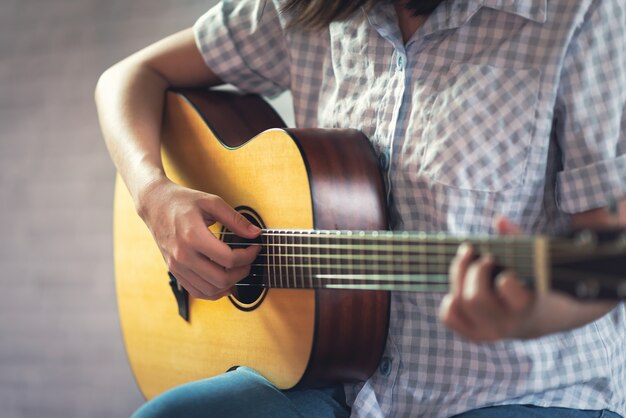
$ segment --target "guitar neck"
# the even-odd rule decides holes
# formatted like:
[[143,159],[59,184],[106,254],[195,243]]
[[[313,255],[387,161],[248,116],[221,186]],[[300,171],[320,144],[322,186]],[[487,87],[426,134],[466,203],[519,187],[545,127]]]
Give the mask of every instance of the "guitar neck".
[[[449,267],[461,243],[470,243],[477,255],[491,254],[495,261],[494,275],[505,269],[511,269],[529,287],[540,293],[553,288],[583,299],[626,299],[626,278],[623,273],[625,241],[621,231],[607,235],[583,233],[569,238],[539,236],[477,236],[457,237],[444,234],[431,234],[419,232],[305,230],[288,230],[266,229],[254,245],[263,245],[263,251],[252,266],[251,281],[240,282],[239,286],[262,286],[268,288],[315,289],[347,289],[427,292],[447,292],[449,288]],[[238,245],[250,245],[240,241]]]
[[[477,253],[493,255],[499,267],[514,269],[522,278],[547,280],[547,266],[548,258],[545,252],[545,237],[475,237],[471,238],[451,237],[447,235],[410,232],[372,231],[270,230],[264,231],[258,244],[265,248],[254,266],[257,273],[263,276],[263,285],[272,288],[332,288],[432,292],[446,292],[448,288],[448,270],[460,244],[466,242],[473,246]],[[535,288],[547,288],[547,283],[534,283]]]

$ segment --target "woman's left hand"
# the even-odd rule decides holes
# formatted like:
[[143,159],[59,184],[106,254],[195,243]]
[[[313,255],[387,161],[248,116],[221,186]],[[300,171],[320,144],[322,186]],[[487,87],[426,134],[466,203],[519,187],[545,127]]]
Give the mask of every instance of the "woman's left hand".
[[[537,302],[534,294],[517,279],[515,272],[508,270],[501,271],[493,280],[494,260],[490,255],[477,256],[470,245],[462,243],[450,267],[451,292],[445,296],[440,308],[440,317],[444,324],[461,335],[473,341],[493,341],[508,338],[527,338],[532,336],[528,326],[531,314]],[[496,228],[499,233],[505,235],[518,235],[522,232],[517,226],[512,224],[504,218],[496,220]]]
[[[493,280],[494,260],[490,255],[476,256],[472,248],[465,244],[460,246],[457,254],[450,266],[451,291],[444,298],[440,307],[440,317],[444,324],[454,331],[470,340],[477,342],[488,342],[511,338],[524,339],[540,337],[549,334],[573,329],[587,324],[603,316],[616,306],[617,301],[579,301],[565,294],[554,291],[536,294],[522,284],[513,271],[507,270],[500,272]],[[496,230],[503,235],[520,235],[521,229],[504,218],[496,220]]]

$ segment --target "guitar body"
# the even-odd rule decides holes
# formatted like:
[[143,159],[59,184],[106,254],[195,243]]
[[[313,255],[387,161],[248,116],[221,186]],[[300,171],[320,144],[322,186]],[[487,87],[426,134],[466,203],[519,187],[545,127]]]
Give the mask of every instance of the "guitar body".
[[[177,304],[169,284],[168,269],[147,228],[136,214],[134,205],[122,182],[118,179],[115,192],[114,225],[114,252],[117,296],[122,330],[130,364],[138,384],[145,397],[149,399],[176,385],[221,374],[236,366],[248,366],[258,371],[280,388],[319,386],[336,382],[365,380],[374,371],[383,352],[388,325],[389,297],[386,291],[265,289],[255,300],[238,300],[235,296],[214,301],[189,299],[189,321],[179,316]],[[162,153],[167,176],[185,186],[221,196],[232,206],[249,215],[265,229],[386,229],[386,211],[383,185],[371,147],[363,135],[353,130],[273,129],[254,136],[267,129],[282,126],[280,119],[260,98],[232,93],[188,91],[167,94],[162,137]],[[221,226],[215,224],[210,230],[219,235]]]

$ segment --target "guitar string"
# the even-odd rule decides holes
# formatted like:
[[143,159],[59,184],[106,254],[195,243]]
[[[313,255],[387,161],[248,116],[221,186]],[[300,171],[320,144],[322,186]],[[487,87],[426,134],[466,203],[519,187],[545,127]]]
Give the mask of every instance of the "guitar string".
[[[437,262],[426,260],[426,258],[430,258],[434,259],[442,256],[450,256],[444,261],[438,261],[441,263],[449,263],[453,256],[457,254],[457,250],[453,249],[450,251],[436,251],[436,250],[425,252],[408,251],[395,248],[367,247],[352,247],[335,246],[331,247],[322,245],[308,245],[308,246],[293,244],[286,245],[274,244],[246,244],[242,243],[236,245],[228,244],[237,247],[260,246],[266,248],[280,248],[333,249],[337,249],[345,251],[371,251],[371,253],[351,254],[352,253],[340,254],[335,254],[286,252],[276,253],[272,252],[259,254],[263,256],[280,259],[298,258],[317,259],[333,259],[350,261],[354,260],[389,261],[397,261],[397,257],[414,257],[414,259],[403,260],[403,263],[414,264],[437,264]],[[510,260],[514,259],[517,262],[532,262],[534,259],[534,253],[521,253],[511,254],[505,249],[503,254],[499,248],[496,252],[486,251],[497,259]]]
[[407,283],[403,284],[391,283],[318,283],[313,285],[303,286],[294,286],[288,287],[275,285],[264,283],[252,283],[248,284],[244,283],[238,283],[234,285],[237,287],[279,289],[304,289],[333,288],[356,289],[400,290],[414,290],[419,289],[423,291],[447,291],[450,286],[448,283],[431,283],[425,282],[423,283]]
[[[410,247],[411,249],[407,250],[394,246],[344,246],[340,244],[330,245],[321,244],[321,245],[312,244],[308,245],[302,244],[279,244],[239,243],[227,243],[230,247],[248,248],[246,247],[254,246],[273,249],[277,248],[298,249],[329,249],[347,251],[371,251],[373,254],[357,254],[361,256],[377,255],[377,253],[388,253],[381,256],[406,255],[436,256],[439,255],[454,255],[458,252],[457,248],[448,248],[438,251],[434,248],[426,245],[424,248],[428,247],[428,251],[419,251],[420,247],[414,246]],[[312,253],[311,256],[329,256],[334,255],[339,257],[350,256],[353,254],[328,254]],[[286,253],[276,254],[270,253],[273,255],[294,255],[303,256],[309,253]],[[520,253],[506,255],[524,256],[534,255],[534,252]],[[496,248],[490,248],[487,250],[494,250],[498,252],[506,252],[508,249]],[[519,247],[534,251],[534,248]],[[479,247],[477,250],[485,249]]]
[[[354,266],[347,266],[330,264],[310,263],[296,263],[290,261],[294,259],[323,260],[343,260],[347,261],[364,260],[375,262],[396,260],[394,253],[388,254],[376,254],[387,250],[392,251],[397,247],[388,245],[384,246],[376,245],[351,245],[347,247],[340,244],[331,245],[325,244],[303,244],[232,243],[228,245],[246,247],[250,245],[266,247],[293,248],[339,249],[343,250],[374,251],[374,254],[334,254],[270,253],[264,254],[266,258],[271,258],[274,263],[263,264],[254,262],[253,267],[284,268],[313,268],[317,269],[324,268],[331,268],[343,270],[355,270]],[[436,251],[430,246],[420,244],[411,248],[429,248],[430,252],[401,251],[400,256],[404,258],[411,258],[416,255],[420,260],[403,260],[404,268],[417,266],[426,273],[432,273],[432,270],[439,271],[449,269],[450,259],[434,261],[423,259],[454,255],[457,251],[455,246],[451,251]],[[533,260],[532,256],[516,254],[506,254],[498,258],[503,258],[510,263],[512,259],[517,263],[526,263],[531,264]],[[383,265],[374,266],[365,264],[356,268],[363,271],[388,271],[390,267]],[[280,275],[289,276],[289,271],[279,270]],[[518,272],[522,272],[523,268],[518,266]],[[290,262],[283,264],[283,260]],[[390,271],[396,271],[393,267]],[[532,265],[527,267],[531,269]]]
[[[459,236],[450,235],[442,233],[433,233],[414,231],[374,231],[370,230],[354,231],[330,230],[312,230],[304,229],[302,230],[262,230],[261,236],[296,237],[306,237],[335,238],[339,237],[347,239],[375,239],[380,240],[392,238],[397,239],[406,239],[417,238],[421,240],[429,238],[437,241],[476,240],[495,241],[499,240],[532,241],[538,237],[507,235],[503,236],[493,235]],[[233,231],[221,231],[214,234],[223,235],[236,235]]]
[[[387,247],[398,245],[439,246],[452,246],[456,248],[463,243],[468,243],[474,247],[485,246],[494,246],[504,244],[510,247],[520,247],[528,246],[528,249],[533,250],[537,237],[519,236],[461,236],[457,237],[441,234],[410,231],[360,231],[356,233],[349,234],[344,231],[295,230],[300,232],[279,232],[282,230],[262,230],[266,231],[280,231],[278,232],[265,232],[259,237],[282,237],[346,240],[387,241]],[[579,256],[589,249],[589,245],[581,245],[574,240],[550,237],[550,255],[557,255],[563,253]],[[279,245],[283,246],[287,245],[300,246],[292,244],[280,244],[236,243],[240,245]],[[236,236],[232,231],[221,231],[217,236],[231,235]],[[303,244],[311,246],[320,244]],[[330,245],[341,245],[339,244],[326,244]],[[392,241],[388,242],[391,237]],[[375,245],[379,245],[376,241]]]
[[449,284],[439,284],[435,283],[431,284],[389,284],[385,283],[365,284],[341,284],[327,283],[304,287],[288,287],[274,286],[267,284],[241,284],[237,283],[235,287],[243,287],[277,289],[300,289],[304,290],[311,289],[340,289],[363,290],[374,290],[397,291],[427,292],[434,293],[446,293],[449,289]]
[[[382,245],[375,241],[387,240],[395,233],[387,231],[378,236],[375,233],[371,235],[355,234],[345,234],[319,233],[314,231],[310,233],[264,233],[264,237],[294,237],[294,243],[228,243],[234,247],[246,247],[251,245],[272,248],[328,249],[365,252],[361,254],[333,254],[269,253],[265,256],[280,263],[252,264],[256,267],[278,269],[282,282],[282,274],[288,280],[312,280],[308,277],[291,278],[289,270],[282,270],[292,268],[306,269],[329,269],[354,271],[355,267],[330,264],[302,264],[294,263],[290,261],[298,258],[310,260],[343,260],[347,261],[366,260],[374,262],[395,260],[398,251],[404,260],[402,270],[418,267],[419,273],[428,274],[448,270],[451,260],[431,261],[423,258],[448,256],[456,254],[458,245],[468,239],[455,237],[456,242],[444,242],[439,236],[435,235],[436,240],[430,245],[422,239],[419,243],[414,243],[414,239],[426,237],[423,233],[412,234],[403,232],[394,236],[401,239]],[[516,266],[517,273],[522,275],[533,272],[533,254],[519,254],[520,248],[529,252],[534,250],[534,242],[526,238],[520,242],[516,237],[500,237],[499,242],[509,244],[504,254],[494,254],[497,259],[503,258],[506,263],[528,263],[527,268]],[[494,244],[493,237],[474,239],[473,245],[483,252],[493,253],[495,249],[488,247],[486,252],[484,247]],[[372,266],[368,265],[358,265],[357,271],[393,272],[397,270],[384,265]],[[311,238],[319,240],[330,239],[340,241],[336,244],[313,244],[295,243],[295,238],[302,240]],[[380,283],[380,276],[362,276],[358,278],[365,280],[376,280]],[[360,241],[357,245],[340,242],[343,241]],[[407,260],[417,255],[422,261]],[[221,235],[236,235],[231,232],[225,231]],[[414,251],[429,248],[427,253]],[[406,276],[399,280],[412,281]],[[559,257],[557,251],[551,257]],[[370,250],[375,254],[364,254]],[[379,254],[390,251],[392,254]],[[285,259],[289,263],[281,263]],[[395,280],[400,277],[396,273]]]
[[[374,280],[384,282],[403,282],[426,283],[439,283],[448,282],[447,275],[442,273],[428,274],[393,274],[387,273],[365,274],[360,274],[352,273],[348,274],[336,273],[320,273],[313,276],[314,279],[325,280],[351,280],[349,281],[360,280],[369,281]],[[266,277],[266,275],[254,273],[247,276],[253,278]]]
[[[391,244],[418,243],[425,245],[444,245],[457,246],[466,242],[478,245],[499,245],[503,243],[514,245],[534,245],[534,240],[527,237],[522,238],[518,237],[495,237],[491,236],[477,237],[454,237],[422,234],[418,233],[406,235],[402,234],[389,234],[383,233],[379,235],[359,235],[355,234],[351,235],[335,234],[299,234],[263,233],[259,238],[268,237],[312,239],[318,240],[327,239],[341,241],[373,241],[377,245],[381,240]],[[213,234],[217,237],[226,235],[229,236],[238,236],[231,232],[222,232]]]
[[[360,245],[348,244],[285,244],[263,243],[250,242],[252,243],[226,243],[232,247],[241,247],[258,246],[266,248],[291,248],[314,249],[327,249],[349,251],[371,251],[375,253],[389,252],[401,256],[405,255],[410,256],[430,256],[455,255],[458,250],[458,245],[446,244],[421,244],[411,245],[411,242],[381,245],[377,244],[364,244]],[[471,245],[475,252],[494,255],[498,255],[499,252],[502,257],[520,257],[527,256],[532,260],[535,255],[535,246],[521,243],[506,246],[506,247],[497,246]],[[563,261],[583,256],[589,256],[588,251],[581,249],[580,252],[571,250],[564,247],[562,250],[551,248],[549,254],[554,260]],[[364,254],[378,257],[380,254]],[[271,254],[279,257],[285,254],[275,254]],[[407,246],[408,250],[402,249]]]
[[[265,264],[257,263],[253,263],[251,267],[265,267],[288,268],[299,268],[332,269],[346,271],[378,271],[390,274],[407,274],[405,270],[403,266],[396,267],[390,266],[371,265],[371,266],[366,265],[355,267],[341,265],[325,264],[299,264],[295,263],[285,264],[271,263]],[[436,273],[449,270],[450,264],[448,263],[436,263],[425,266],[417,265],[410,266],[412,267],[419,267],[416,271],[420,274],[436,274]],[[534,271],[533,266],[517,266],[516,270],[521,273],[528,271]],[[425,267],[422,269],[418,269],[420,267]]]

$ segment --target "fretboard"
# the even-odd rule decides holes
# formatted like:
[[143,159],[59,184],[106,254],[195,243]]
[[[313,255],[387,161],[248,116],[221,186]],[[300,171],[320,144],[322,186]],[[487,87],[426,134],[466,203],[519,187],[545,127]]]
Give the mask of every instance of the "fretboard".
[[274,288],[333,288],[441,292],[448,291],[448,272],[450,264],[461,243],[466,242],[473,246],[476,253],[493,255],[498,266],[512,268],[522,277],[533,277],[535,272],[535,252],[536,238],[526,237],[497,237],[491,236],[464,238],[440,234],[430,234],[414,232],[286,230],[268,229],[263,231],[260,244],[264,249],[253,265],[254,270],[262,273],[262,286]]

